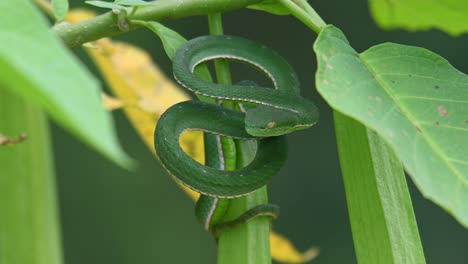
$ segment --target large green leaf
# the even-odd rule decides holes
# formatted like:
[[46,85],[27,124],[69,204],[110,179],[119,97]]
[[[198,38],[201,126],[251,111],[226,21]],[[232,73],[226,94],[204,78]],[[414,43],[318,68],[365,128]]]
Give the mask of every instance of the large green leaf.
[[13,3],[9,1],[0,1],[0,9],[3,13],[0,19],[0,73],[0,89],[8,89],[42,106],[57,121],[81,139],[114,161],[125,166],[129,166],[129,160],[120,147],[116,139],[109,113],[103,109],[100,94],[99,84],[78,60],[63,46],[58,38],[52,35],[45,20],[29,0],[20,0]]
[[316,75],[317,88],[321,94],[333,108],[358,120],[379,133],[394,149],[422,193],[454,215],[464,226],[468,226],[468,76],[453,68],[445,59],[425,49],[421,48],[388,43],[375,46],[360,54],[351,47],[342,32],[333,26],[328,26],[320,34],[314,47],[317,54],[319,67]]
[[388,29],[403,28],[409,30],[427,30],[432,28],[436,28],[447,32],[453,35],[457,35],[468,32],[468,1],[460,0],[439,0],[435,1],[419,0],[370,0],[369,2],[372,15],[378,24],[383,28]]

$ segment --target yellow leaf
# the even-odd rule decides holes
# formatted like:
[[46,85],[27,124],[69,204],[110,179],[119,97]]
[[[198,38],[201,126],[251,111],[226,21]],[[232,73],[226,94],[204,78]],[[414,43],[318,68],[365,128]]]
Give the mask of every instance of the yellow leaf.
[[112,97],[103,92],[101,92],[101,96],[103,103],[103,105],[106,110],[110,110],[110,111],[123,108],[125,106],[125,102],[117,98]]
[[299,252],[289,240],[276,232],[272,231],[270,234],[270,245],[272,257],[274,260],[285,263],[304,263],[312,260],[317,257],[319,253],[319,248],[313,247],[302,253]]
[[[121,105],[129,118],[132,124],[137,130],[140,136],[154,154],[153,136],[155,125],[163,112],[171,106],[182,101],[190,100],[189,96],[181,89],[171,81],[166,78],[152,61],[149,55],[144,51],[134,46],[105,38],[86,45],[86,49],[106,80],[118,100],[113,102]],[[272,256],[275,260],[285,263],[300,263],[308,261],[315,257],[318,253],[318,249],[312,249],[303,253],[298,252],[287,239],[272,231],[270,236]],[[190,131],[183,134],[180,140],[181,147],[198,162],[204,163],[203,136],[201,132]],[[66,19],[70,22],[74,23],[96,16],[92,12],[84,10],[75,10],[68,13]],[[181,185],[185,192],[195,201],[199,198],[199,194]],[[107,101],[108,106],[113,104]]]

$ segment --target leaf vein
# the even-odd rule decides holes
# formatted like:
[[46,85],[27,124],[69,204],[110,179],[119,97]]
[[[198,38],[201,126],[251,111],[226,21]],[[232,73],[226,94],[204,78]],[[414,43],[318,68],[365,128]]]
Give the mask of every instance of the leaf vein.
[[439,101],[450,102],[457,103],[468,104],[468,101],[461,100],[457,100],[442,98],[428,97],[418,96],[414,96],[409,95],[405,96],[399,96],[398,99],[418,99],[422,100]]
[[[379,76],[388,75],[399,75],[408,76],[408,74],[379,74],[373,69],[371,65],[367,63],[366,59],[362,57],[362,54],[357,53],[360,60],[363,65],[369,72],[373,76],[374,76],[377,83],[386,93],[393,101],[395,104],[399,104],[402,113],[407,119],[410,123],[416,126],[420,124],[416,120],[416,118],[412,116],[410,112],[406,108],[404,103],[403,105],[399,99],[393,94],[391,88],[387,87],[387,83],[382,80]],[[447,166],[450,171],[457,177],[458,181],[462,181],[468,187],[468,180],[463,177],[460,173],[453,165],[447,156],[442,154],[444,153],[437,144],[433,142],[432,138],[425,133],[421,133],[420,137],[426,139],[424,140],[435,153],[441,153],[441,159]],[[411,76],[418,76],[423,78],[438,79],[431,76],[427,76],[413,75]],[[462,84],[466,85],[466,82]]]
[[[459,130],[463,131],[468,132],[468,128],[453,126],[442,124],[438,124],[437,127],[440,127],[450,129]],[[434,123],[425,121],[421,121],[420,124],[426,126],[426,127],[430,126],[431,127],[435,127]]]

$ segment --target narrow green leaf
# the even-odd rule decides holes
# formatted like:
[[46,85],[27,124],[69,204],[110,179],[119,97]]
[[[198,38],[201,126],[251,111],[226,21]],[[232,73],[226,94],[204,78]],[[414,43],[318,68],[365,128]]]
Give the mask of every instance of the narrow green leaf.
[[68,0],[52,0],[52,4],[53,10],[54,15],[57,22],[60,22],[64,20],[66,15],[68,11],[69,5]]
[[345,186],[348,208],[357,258],[359,264],[424,264],[425,260],[405,176],[401,163],[394,153],[381,138],[358,122],[335,111],[335,125],[340,163]]
[[[152,21],[149,22],[137,20],[132,20],[131,23],[138,24],[146,27],[155,33],[161,40],[166,54],[172,60],[176,53],[177,49],[187,42],[187,40],[177,32],[171,29],[166,27],[160,23]],[[211,74],[205,64],[195,67],[195,74],[205,80],[212,80]],[[205,101],[210,99],[199,97],[201,100]]]
[[1,19],[2,30],[0,32],[0,71],[2,75],[0,85],[42,106],[54,119],[81,139],[112,160],[124,166],[129,166],[130,162],[128,158],[119,146],[113,127],[110,114],[103,109],[100,94],[99,84],[80,62],[75,58],[49,30],[45,19],[29,0],[19,0],[13,5],[8,1],[0,1],[0,8],[4,13]]
[[60,226],[58,219],[53,160],[47,119],[44,113],[40,108],[0,86],[0,134],[14,138],[18,138],[22,133],[26,138],[21,142],[10,146],[0,145],[0,207],[2,211],[0,219],[0,264],[26,263],[31,264],[62,264],[62,256],[60,234]]
[[142,6],[150,6],[154,5],[154,2],[148,2],[141,0],[118,0],[114,1],[115,4],[127,6],[137,6],[135,7]]
[[255,10],[259,10],[267,12],[272,14],[279,15],[289,15],[290,13],[288,9],[284,7],[281,3],[276,0],[265,0],[257,4],[247,6],[247,8]]
[[376,22],[384,29],[391,29],[402,28],[413,31],[418,30],[428,30],[434,28],[442,30],[452,35],[458,35],[468,32],[468,1],[452,0],[439,0],[435,1],[413,0],[372,0],[369,1],[371,13]]
[[319,67],[316,78],[318,90],[331,106],[337,110],[356,119],[379,133],[390,145],[394,149],[422,194],[447,210],[466,227],[468,227],[468,156],[468,76],[456,70],[445,59],[425,49],[389,43],[375,46],[360,54],[351,47],[342,32],[333,26],[329,26],[320,33],[314,47],[317,54]]
[[172,60],[178,48],[188,41],[177,32],[165,26],[160,23],[152,21],[147,22],[145,21],[136,21],[132,20],[131,22],[140,24],[146,27],[155,33],[161,40],[165,51],[168,57]]
[[102,8],[113,9],[120,10],[125,9],[125,7],[121,5],[113,3],[101,1],[85,1],[85,3],[90,5]]

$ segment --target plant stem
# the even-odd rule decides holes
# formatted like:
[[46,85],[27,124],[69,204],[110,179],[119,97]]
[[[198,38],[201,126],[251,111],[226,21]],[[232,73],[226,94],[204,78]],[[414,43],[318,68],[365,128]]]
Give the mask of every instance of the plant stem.
[[33,264],[62,264],[59,227],[57,213],[54,176],[51,148],[47,120],[43,112],[35,106],[31,105],[16,95],[0,88],[0,115],[2,119],[0,123],[0,133],[6,136],[15,137],[24,132],[26,139],[22,142],[9,146],[0,145],[0,206],[2,213],[0,220],[0,264],[22,263]]
[[[271,258],[269,241],[270,225],[270,219],[261,217],[263,218],[256,218],[244,224],[229,229],[223,230],[220,234],[218,241],[218,264],[235,264],[239,263],[248,264],[266,264],[271,263]],[[226,221],[233,220],[248,210],[258,205],[268,203],[266,187],[264,187],[259,190],[243,197],[232,199],[226,217]],[[256,150],[256,143],[253,141],[247,141],[236,141],[237,163],[237,168],[241,168],[247,165],[254,157]],[[215,67],[218,84],[220,83],[228,85],[232,83],[229,67],[227,60],[215,60]],[[210,34],[215,35],[223,35],[222,17],[220,13],[208,14]],[[223,105],[229,108],[234,108],[234,104],[230,102],[224,102]]]
[[356,121],[339,113],[334,112],[336,134],[341,167],[344,181],[354,242],[358,263],[363,264],[398,264],[402,263],[409,264],[424,264],[425,260],[403,168],[401,163],[392,150],[379,136]]
[[[218,264],[271,264],[270,242],[269,240],[270,228],[270,219],[265,217],[257,217],[244,224],[238,226],[223,230],[220,235],[218,241]],[[225,218],[228,221],[236,218],[247,210],[259,205],[268,203],[267,191],[266,186],[246,196],[234,199],[230,202],[230,206]],[[246,166],[254,158],[256,147],[256,141],[236,141],[236,147],[238,155],[238,168]]]
[[301,21],[312,30],[318,34],[320,33],[321,29],[325,27],[326,23],[323,20],[313,8],[309,5],[307,1],[303,0],[277,0],[286,8],[290,11],[292,15],[293,15]]
[[[157,21],[163,21],[185,17],[192,16],[209,14],[234,10],[242,8],[246,6],[260,2],[262,0],[227,0],[223,1],[215,0],[156,0],[153,6],[138,9],[132,16],[132,20]],[[69,47],[73,47],[105,37],[116,35],[123,33],[119,28],[117,15],[110,12],[76,24],[69,24],[63,23],[53,27],[55,32],[64,42]],[[130,25],[129,30],[134,30],[141,27],[141,25]],[[128,13],[132,12],[129,8]]]

